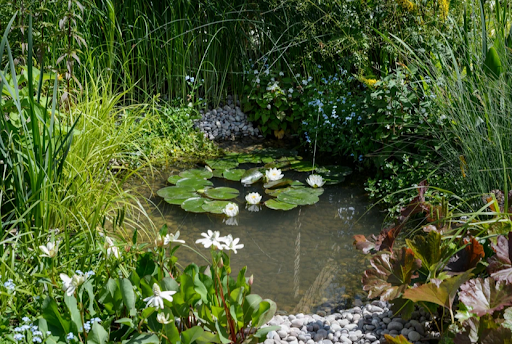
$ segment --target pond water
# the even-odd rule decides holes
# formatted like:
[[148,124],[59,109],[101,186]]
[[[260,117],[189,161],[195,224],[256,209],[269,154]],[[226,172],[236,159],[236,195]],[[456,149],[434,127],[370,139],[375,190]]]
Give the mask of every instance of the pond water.
[[[157,190],[169,185],[166,180],[174,171],[168,170],[149,181],[150,189],[147,184],[137,189],[157,206],[150,212],[157,229],[167,223],[170,233],[180,229],[182,239],[196,250],[208,256],[209,250],[195,244],[201,233],[209,229],[219,231],[222,236],[231,234],[246,246],[231,257],[233,272],[237,273],[240,268],[247,264],[248,270],[247,276],[254,275],[253,292],[276,301],[280,312],[314,312],[318,310],[333,311],[337,308],[350,306],[354,299],[366,298],[361,286],[361,275],[368,265],[366,257],[352,246],[354,233],[368,235],[379,232],[384,216],[375,208],[368,210],[370,204],[361,182],[355,182],[353,175],[340,185],[327,186],[318,203],[308,206],[301,206],[289,211],[271,210],[263,206],[259,212],[251,212],[245,209],[245,195],[250,192],[258,192],[263,195],[263,201],[270,197],[265,194],[261,183],[246,188],[240,183],[217,178],[210,179],[217,186],[227,186],[239,189],[241,194],[234,200],[240,206],[240,214],[236,217],[237,225],[226,225],[224,215],[198,214],[186,212],[176,205],[171,205],[155,194]],[[205,266],[198,254],[183,246],[178,252],[179,261],[184,265],[193,262]],[[286,177],[304,182],[309,174],[287,171]]]

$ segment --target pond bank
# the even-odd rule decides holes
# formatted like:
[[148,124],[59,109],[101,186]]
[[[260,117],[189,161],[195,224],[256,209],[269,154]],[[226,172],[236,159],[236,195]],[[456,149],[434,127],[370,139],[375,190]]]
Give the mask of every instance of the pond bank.
[[330,315],[320,312],[316,314],[306,314],[301,313],[285,316],[277,315],[267,324],[271,326],[280,326],[279,330],[269,332],[264,344],[312,344],[316,343],[327,344],[376,344],[385,343],[384,334],[395,336],[401,334],[414,344],[420,344],[426,340],[436,339],[437,333],[430,330],[429,316],[424,310],[414,311],[410,320],[405,320],[398,317],[393,317],[393,313],[389,308],[389,304],[379,301],[373,301],[372,303],[338,311]]

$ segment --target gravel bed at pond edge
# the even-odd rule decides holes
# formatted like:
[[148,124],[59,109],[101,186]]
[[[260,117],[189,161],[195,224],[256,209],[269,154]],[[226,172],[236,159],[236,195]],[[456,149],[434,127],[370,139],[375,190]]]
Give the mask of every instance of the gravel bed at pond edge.
[[328,344],[342,343],[347,344],[355,343],[362,344],[374,344],[385,343],[384,333],[394,336],[402,333],[411,343],[420,344],[429,339],[437,338],[437,333],[429,331],[429,315],[423,310],[414,311],[410,320],[404,320],[398,317],[393,317],[393,313],[389,308],[389,304],[379,301],[374,301],[363,306],[339,311],[333,314],[327,315],[322,312],[306,315],[301,313],[293,315],[276,315],[269,321],[268,326],[280,326],[279,330],[269,332],[264,344],[311,344],[315,343]]
[[195,121],[195,127],[199,129],[203,133],[205,137],[211,140],[234,140],[239,137],[246,137],[250,136],[255,137],[262,137],[258,128],[254,127],[252,123],[248,121],[247,115],[241,111],[239,100],[235,104],[232,96],[227,96],[227,104],[223,106],[221,105],[215,109],[211,109],[207,111],[200,110],[201,118]]

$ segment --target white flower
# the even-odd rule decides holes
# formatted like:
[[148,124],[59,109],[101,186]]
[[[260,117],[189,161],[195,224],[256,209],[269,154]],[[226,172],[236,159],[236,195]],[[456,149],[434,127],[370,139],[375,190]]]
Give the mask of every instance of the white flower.
[[170,243],[185,243],[185,241],[183,240],[178,240],[178,239],[180,235],[180,231],[178,231],[174,234],[167,234],[164,238],[164,245],[168,245]]
[[209,248],[210,246],[214,246],[220,248],[222,247],[223,243],[222,243],[224,238],[220,238],[220,234],[218,231],[214,231],[208,230],[208,233],[201,233],[201,236],[205,237],[197,240],[196,239],[196,243],[200,243],[204,245],[205,248]]
[[238,243],[240,239],[239,238],[233,239],[232,235],[230,233],[229,235],[225,237],[225,242],[224,249],[230,250],[234,252],[236,254],[238,249],[241,249],[245,246],[242,244],[238,244]]
[[279,76],[284,76],[284,73],[283,72],[279,72]]
[[168,313],[167,315],[162,312],[161,312],[157,314],[157,321],[162,324],[169,324],[171,321],[170,316]]
[[271,105],[269,103],[267,106],[267,109],[271,110],[269,109],[271,109]]
[[248,203],[252,205],[256,205],[257,204],[261,201],[262,196],[258,193],[256,192],[252,192],[252,193],[247,194],[245,198],[247,202]]
[[288,89],[289,94],[290,93],[293,93],[294,89],[293,91],[293,88],[292,88]]
[[266,171],[266,177],[268,180],[269,181],[276,181],[282,179],[284,176],[281,171],[280,169],[275,168],[271,168],[271,169]]
[[313,174],[309,176],[306,181],[311,187],[316,188],[323,186],[325,183],[325,182],[322,177],[323,176]]
[[66,274],[62,273],[61,272],[60,277],[63,283],[63,288],[68,296],[72,296],[74,293],[77,287],[81,285],[85,280],[85,276],[75,274],[73,277],[70,277]]
[[165,299],[170,302],[174,301],[173,300],[172,295],[176,293],[176,291],[161,291],[161,290],[158,284],[154,283],[152,288],[153,292],[153,296],[143,299],[145,300],[142,301],[147,302],[146,308],[150,306],[162,309],[164,308],[164,305],[163,300]]
[[120,253],[118,249],[119,248],[114,245],[113,239],[107,236],[106,238],[105,236],[105,245],[107,249],[107,257],[109,257],[113,254],[115,258],[119,259],[120,257]]
[[227,215],[228,217],[232,217],[236,216],[239,212],[239,207],[234,203],[228,203],[224,209],[223,208],[223,213]]
[[47,246],[43,245],[39,246],[39,248],[43,253],[43,254],[39,256],[44,257],[53,258],[57,255],[58,251],[58,243],[53,242],[49,242],[45,245]]

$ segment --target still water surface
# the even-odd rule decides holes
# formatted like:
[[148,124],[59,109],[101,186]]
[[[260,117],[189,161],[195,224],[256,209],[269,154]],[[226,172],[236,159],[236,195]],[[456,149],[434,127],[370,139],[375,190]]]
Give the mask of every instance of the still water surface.
[[[151,195],[146,183],[143,192],[158,208],[151,211],[152,218],[158,228],[167,223],[170,233],[180,229],[182,240],[207,256],[210,251],[194,243],[208,229],[219,231],[222,236],[231,234],[246,246],[231,257],[233,273],[237,273],[240,268],[247,264],[247,276],[254,275],[253,292],[276,301],[279,310],[287,312],[314,312],[319,309],[349,306],[355,298],[365,298],[360,282],[362,273],[368,265],[364,255],[354,249],[352,243],[354,234],[368,235],[379,232],[384,216],[375,208],[368,211],[369,203],[361,183],[353,182],[353,176],[339,185],[325,187],[318,203],[314,205],[298,207],[287,212],[271,210],[263,206],[259,212],[251,212],[245,209],[245,195],[250,192],[258,192],[263,195],[262,202],[270,197],[264,193],[262,184],[246,187],[239,183],[216,178],[211,179],[215,186],[227,186],[239,189],[241,194],[235,200],[240,208],[240,213],[236,218],[238,225],[227,225],[222,215],[187,213],[178,206],[168,204],[155,194],[158,189],[169,185],[166,181],[167,177],[180,171],[167,170],[149,182],[154,194]],[[178,252],[179,261],[184,265],[194,261],[199,265],[206,265],[193,250],[183,247]],[[285,176],[305,182],[307,173],[285,172]]]

